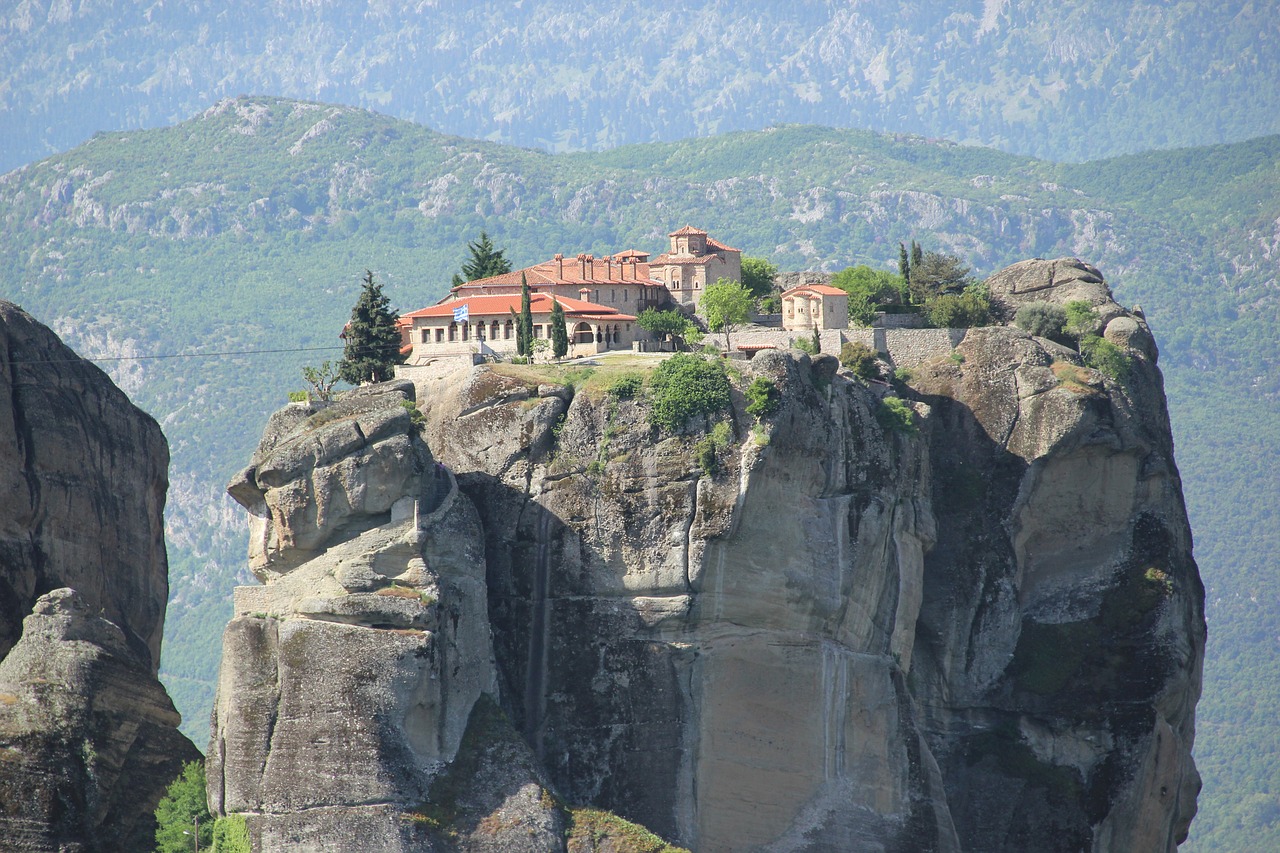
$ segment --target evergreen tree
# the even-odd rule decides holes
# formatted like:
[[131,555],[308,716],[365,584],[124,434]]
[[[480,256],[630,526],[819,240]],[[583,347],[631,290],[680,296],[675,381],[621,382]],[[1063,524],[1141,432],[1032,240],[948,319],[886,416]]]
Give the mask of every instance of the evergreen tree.
[[922,247],[914,240],[911,241],[911,254],[910,261],[911,269],[914,269],[921,264],[924,258]]
[[352,311],[350,320],[344,332],[345,340],[344,356],[338,368],[342,379],[354,385],[370,381],[380,382],[393,378],[395,365],[400,363],[401,336],[396,324],[398,317],[390,308],[390,303],[370,271],[366,270],[361,293]]
[[910,262],[907,249],[904,243],[899,242],[899,273],[905,283],[909,286],[910,280]]
[[[532,355],[533,349],[533,325],[530,301],[530,294],[525,273],[521,273],[521,311],[519,319],[517,340],[519,353],[526,357]],[[521,350],[521,340],[524,344]]]
[[486,232],[482,231],[479,239],[468,244],[468,248],[471,254],[470,260],[462,265],[462,274],[466,281],[470,281],[511,272],[511,264],[504,256],[504,250],[495,249]]
[[552,354],[557,359],[563,358],[568,352],[568,336],[564,311],[558,300],[553,299],[550,322],[551,330]]
[[180,774],[170,785],[165,796],[156,807],[155,814],[157,822],[156,837],[156,850],[160,853],[184,853],[193,849],[194,845],[190,833],[198,832],[200,848],[208,848],[212,842],[213,828],[213,819],[207,808],[205,768],[202,761],[193,761],[184,765]]

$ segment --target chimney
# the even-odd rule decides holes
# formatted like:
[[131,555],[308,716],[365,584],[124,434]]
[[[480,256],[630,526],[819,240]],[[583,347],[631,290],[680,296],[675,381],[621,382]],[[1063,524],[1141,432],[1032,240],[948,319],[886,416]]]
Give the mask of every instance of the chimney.
[[580,278],[584,280],[587,278],[585,269],[586,257],[585,253],[579,253],[577,256]]
[[613,261],[612,256],[607,255],[603,258],[606,268],[606,280],[613,281]]
[[557,265],[557,279],[562,280],[564,276],[563,269],[563,254],[557,253],[553,258]]
[[591,288],[584,287],[579,289],[580,299],[585,302],[589,302],[590,300]]
[[594,271],[594,256],[591,254],[585,254],[585,271],[584,278],[593,281],[595,280]]

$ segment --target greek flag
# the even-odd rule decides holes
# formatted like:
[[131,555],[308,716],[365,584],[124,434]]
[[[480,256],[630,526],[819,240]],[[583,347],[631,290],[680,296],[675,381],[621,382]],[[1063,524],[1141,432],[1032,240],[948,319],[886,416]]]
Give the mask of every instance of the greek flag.
[[453,309],[453,318],[454,322],[461,323],[467,322],[469,318],[469,306],[465,304]]

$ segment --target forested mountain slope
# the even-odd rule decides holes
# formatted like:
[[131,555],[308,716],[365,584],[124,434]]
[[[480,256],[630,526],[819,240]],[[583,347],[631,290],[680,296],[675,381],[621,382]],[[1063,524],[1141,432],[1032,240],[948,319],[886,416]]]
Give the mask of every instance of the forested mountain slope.
[[800,122],[910,132],[1057,159],[1089,159],[1149,148],[1236,141],[1280,129],[1280,19],[1269,4],[1248,0],[1116,3],[1105,0],[966,0],[958,3],[876,0],[855,3],[704,0],[679,6],[594,0],[482,4],[456,0],[411,4],[225,0],[217,4],[16,0],[0,21],[0,170],[79,144],[96,131],[153,127],[187,118],[220,97],[261,92],[366,106],[457,134],[558,151],[592,149]]
[[0,177],[0,294],[21,304],[87,356],[129,359],[100,362],[166,430],[173,453],[168,525],[173,590],[162,672],[197,743],[203,743],[216,663],[210,654],[230,611],[225,595],[244,562],[243,518],[222,490],[288,389],[302,387],[300,367],[339,356],[335,346],[365,268],[372,269],[400,310],[424,307],[444,292],[470,241],[485,229],[519,266],[558,252],[658,251],[671,229],[690,222],[752,255],[764,255],[785,269],[838,268],[861,261],[892,268],[902,239],[961,254],[983,275],[1024,257],[1076,255],[1100,266],[1122,303],[1141,303],[1160,343],[1178,452],[1208,600],[1210,639],[1196,753],[1207,784],[1191,839],[1195,850],[1280,847],[1280,769],[1267,759],[1280,745],[1280,726],[1270,712],[1280,695],[1276,508],[1280,490],[1270,464],[1280,446],[1274,414],[1280,401],[1280,136],[1209,149],[1154,153],[1070,167],[911,137],[799,126],[561,156],[452,137],[357,109],[273,99],[223,101],[191,121],[160,130],[101,135],[69,152]]

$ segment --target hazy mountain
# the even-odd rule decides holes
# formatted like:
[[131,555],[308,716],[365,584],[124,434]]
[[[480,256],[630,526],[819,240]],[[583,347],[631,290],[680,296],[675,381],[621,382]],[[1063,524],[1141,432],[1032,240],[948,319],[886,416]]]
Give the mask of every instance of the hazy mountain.
[[267,414],[302,384],[299,367],[338,357],[336,334],[350,311],[365,267],[373,270],[399,309],[419,308],[438,298],[465,256],[464,243],[485,228],[518,266],[567,253],[662,248],[667,232],[690,221],[738,248],[789,268],[840,268],[860,261],[893,268],[900,239],[961,253],[984,275],[1022,257],[1076,255],[1099,265],[1122,303],[1141,303],[1158,337],[1199,561],[1208,591],[1210,641],[1196,755],[1207,783],[1191,842],[1196,850],[1280,847],[1280,770],[1270,758],[1280,746],[1280,655],[1279,580],[1272,569],[1280,549],[1280,487],[1270,465],[1280,447],[1280,339],[1280,137],[1068,166],[904,136],[799,126],[561,156],[451,137],[363,110],[275,99],[222,101],[191,121],[160,130],[101,135],[73,150],[0,177],[0,292],[52,326],[83,354],[127,360],[101,362],[136,400],[159,419],[173,447],[168,529],[173,582],[162,674],[186,718],[185,730],[203,744],[228,590],[244,562],[244,520],[222,489],[251,451]]
[[370,2],[70,2],[66,0],[15,0],[0,21],[0,171],[80,143],[96,131],[159,126],[187,118],[220,97],[257,92],[366,106],[451,133],[553,150],[592,149],[799,122],[916,133],[1056,159],[1087,159],[1160,147],[1235,141],[1280,130],[1280,22],[1271,4],[1239,0],[1221,2],[968,0],[947,4],[877,0],[845,3],[706,0],[675,7],[649,3],[551,0],[496,4],[435,0],[406,4]]

